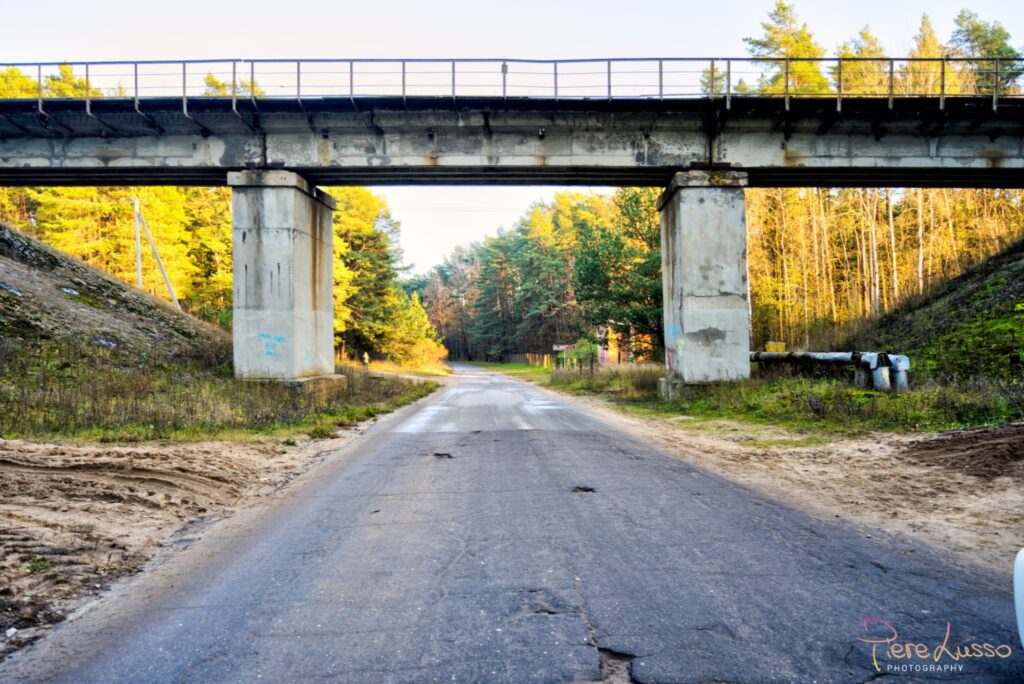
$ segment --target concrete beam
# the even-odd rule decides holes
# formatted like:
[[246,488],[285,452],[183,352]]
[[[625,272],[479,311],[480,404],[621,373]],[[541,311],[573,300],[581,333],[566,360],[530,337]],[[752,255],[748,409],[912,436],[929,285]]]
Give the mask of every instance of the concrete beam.
[[749,350],[750,317],[748,299],[747,261],[744,194],[748,179],[745,173],[692,171],[676,174],[658,202],[661,218],[661,236],[666,364],[668,375],[658,387],[663,396],[671,397],[681,383],[699,383],[745,379],[750,375]]
[[0,185],[223,184],[226,171],[246,169],[289,169],[316,184],[502,184],[665,185],[678,170],[718,168],[746,171],[750,185],[795,185],[1024,187],[1024,101],[1002,105],[996,113],[988,100],[948,103],[946,109],[918,100],[897,100],[890,111],[885,100],[844,100],[841,116],[834,101],[793,100],[792,111],[784,110],[781,98],[734,98],[729,109],[721,101],[509,102],[499,99],[475,103],[438,99],[415,103],[312,100],[300,106],[278,99],[240,102],[236,113],[229,98],[191,101],[187,118],[179,101],[147,104],[146,118],[134,111],[131,100],[105,98],[89,117],[79,102],[48,103],[47,118],[40,117],[31,99],[16,108],[0,99]]
[[232,188],[233,228],[233,326],[235,375],[241,378],[281,379],[288,380],[328,375],[334,373],[333,320],[333,199],[294,173],[285,171],[244,171],[228,173],[228,183]]

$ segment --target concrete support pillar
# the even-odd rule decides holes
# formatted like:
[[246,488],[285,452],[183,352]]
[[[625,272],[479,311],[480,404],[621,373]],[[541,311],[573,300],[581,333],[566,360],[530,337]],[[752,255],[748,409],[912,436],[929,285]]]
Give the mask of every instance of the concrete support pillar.
[[663,294],[667,376],[658,387],[662,397],[671,398],[683,383],[698,383],[745,379],[750,375],[749,350],[750,317],[748,301],[747,260],[744,196],[747,178],[745,173],[690,171],[676,174],[660,199]]
[[234,365],[236,377],[291,380],[334,374],[333,323],[333,199],[294,173],[285,171],[243,171],[228,173],[228,183],[232,188],[233,232],[233,319]]

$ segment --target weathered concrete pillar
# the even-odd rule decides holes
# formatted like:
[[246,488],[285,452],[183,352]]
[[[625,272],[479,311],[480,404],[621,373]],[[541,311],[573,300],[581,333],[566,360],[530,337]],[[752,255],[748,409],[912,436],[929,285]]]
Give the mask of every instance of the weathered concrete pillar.
[[748,180],[744,173],[691,171],[676,174],[660,199],[664,318],[667,376],[659,384],[659,394],[670,399],[681,384],[744,379],[749,377],[749,320],[744,190]]
[[334,374],[333,325],[333,199],[294,173],[285,171],[243,171],[228,173],[228,183],[232,188],[233,232],[233,319],[234,365],[236,377],[290,380]]

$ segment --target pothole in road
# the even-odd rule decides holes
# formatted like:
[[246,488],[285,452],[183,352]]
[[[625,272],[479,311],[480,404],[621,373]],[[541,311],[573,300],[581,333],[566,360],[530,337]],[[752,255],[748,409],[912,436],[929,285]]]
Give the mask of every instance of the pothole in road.
[[602,648],[598,648],[600,663],[601,681],[613,684],[629,684],[635,681],[630,674],[630,663],[633,658],[633,656]]
[[573,490],[573,492],[578,493],[594,493],[596,490],[592,487],[579,485],[581,486],[576,486]]
[[432,454],[435,458],[444,460],[447,459],[453,459],[452,454],[447,452],[433,452]]
[[563,598],[547,589],[537,588],[523,590],[521,605],[513,618],[528,616],[555,616],[569,614],[575,612],[574,607]]

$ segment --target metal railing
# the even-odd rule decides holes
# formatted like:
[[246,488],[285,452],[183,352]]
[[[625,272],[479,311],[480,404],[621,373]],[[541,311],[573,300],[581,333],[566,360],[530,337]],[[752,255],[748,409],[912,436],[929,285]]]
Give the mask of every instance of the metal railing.
[[136,105],[148,98],[180,98],[187,113],[187,100],[208,97],[225,97],[235,101],[253,98],[303,99],[333,97],[356,98],[542,98],[556,100],[686,99],[724,98],[728,106],[733,97],[771,97],[785,100],[813,97],[833,98],[841,110],[843,98],[883,98],[891,105],[897,97],[934,97],[943,108],[947,99],[961,97],[989,97],[995,109],[1001,99],[1020,98],[1024,60],[957,58],[927,59],[861,58],[785,59],[775,58],[625,58],[553,60],[494,59],[307,59],[57,62],[0,64],[0,99],[35,99],[41,108],[47,99],[81,99],[90,113],[92,100],[115,97],[134,99]]

